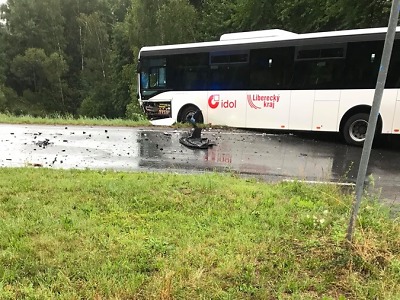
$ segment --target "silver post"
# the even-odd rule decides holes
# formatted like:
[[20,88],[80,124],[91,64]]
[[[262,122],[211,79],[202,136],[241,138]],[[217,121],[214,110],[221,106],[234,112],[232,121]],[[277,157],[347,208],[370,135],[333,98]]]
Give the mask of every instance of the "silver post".
[[348,227],[346,238],[348,242],[352,242],[353,235],[356,221],[361,202],[368,165],[379,113],[383,93],[386,81],[388,69],[396,31],[396,29],[400,7],[400,0],[393,0],[392,5],[388,28],[385,41],[376,87],[372,106],[369,118],[368,125],[359,168],[356,185],[356,199],[354,203]]

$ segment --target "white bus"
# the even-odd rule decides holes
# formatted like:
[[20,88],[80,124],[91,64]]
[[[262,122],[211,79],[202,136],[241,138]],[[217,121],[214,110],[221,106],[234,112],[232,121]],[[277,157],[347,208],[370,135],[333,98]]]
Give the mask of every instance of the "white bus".
[[[209,124],[245,128],[337,132],[341,133],[348,144],[361,145],[364,141],[369,113],[372,103],[387,28],[373,28],[319,33],[297,34],[281,30],[271,30],[226,34],[221,37],[220,41],[146,47],[141,49],[139,55],[138,73],[139,85],[138,91],[140,104],[147,116],[152,120],[166,118],[167,123],[186,121],[187,117],[198,111],[198,121]],[[377,127],[377,134],[400,134],[400,27],[398,27]]]

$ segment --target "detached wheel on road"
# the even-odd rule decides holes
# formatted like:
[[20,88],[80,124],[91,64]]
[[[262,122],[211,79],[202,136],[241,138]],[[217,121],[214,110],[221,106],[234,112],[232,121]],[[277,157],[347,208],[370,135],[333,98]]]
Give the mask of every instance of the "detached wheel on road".
[[203,123],[204,121],[202,113],[198,107],[193,105],[191,105],[183,108],[180,112],[178,121],[184,123],[196,113],[195,119],[196,123]]
[[345,140],[348,144],[356,146],[362,146],[364,142],[366,135],[368,123],[369,115],[368,113],[358,113],[348,118],[344,125],[342,133]]

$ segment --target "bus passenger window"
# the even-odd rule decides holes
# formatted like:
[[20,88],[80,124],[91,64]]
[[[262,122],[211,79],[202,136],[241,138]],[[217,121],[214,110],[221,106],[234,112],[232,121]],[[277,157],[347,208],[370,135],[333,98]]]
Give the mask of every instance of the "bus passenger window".
[[166,87],[166,68],[164,67],[152,67],[150,70],[149,78],[149,82],[150,88],[162,88]]
[[149,86],[150,88],[154,88],[157,87],[158,83],[158,78],[156,70],[155,71],[153,67],[152,70],[149,75],[149,84],[150,82]]
[[144,89],[148,89],[149,85],[149,78],[148,73],[144,72],[141,72],[141,87]]
[[295,68],[295,72],[293,86],[294,89],[333,89],[340,88],[342,84],[342,76],[344,68],[344,60],[307,60],[303,61],[296,61]]
[[211,66],[210,78],[209,87],[210,90],[237,90],[246,89],[248,84],[247,82],[248,76],[248,69],[246,65],[234,64],[233,65],[217,66]]
[[262,90],[283,89],[287,88],[292,78],[292,74],[294,55],[294,47],[289,47],[287,48],[255,49],[250,51],[250,84],[249,88],[253,90]]
[[166,87],[166,68],[164,67],[160,68],[159,67],[159,72],[158,77],[159,81],[158,82],[158,87]]
[[356,42],[348,43],[346,63],[346,69],[344,72],[344,78],[345,88],[357,89],[362,88],[366,88],[371,89],[375,88],[377,78],[379,70],[380,60],[382,53],[383,45],[383,41],[368,41],[366,42]]
[[398,54],[400,50],[400,41],[396,40],[393,47],[391,59],[390,66],[388,70],[386,85],[387,88],[399,88],[400,86],[400,58]]

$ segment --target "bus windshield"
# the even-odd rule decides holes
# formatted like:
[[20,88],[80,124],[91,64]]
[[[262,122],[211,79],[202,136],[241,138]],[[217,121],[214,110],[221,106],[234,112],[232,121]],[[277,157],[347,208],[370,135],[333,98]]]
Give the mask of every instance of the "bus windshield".
[[143,98],[145,97],[153,96],[161,91],[165,91],[167,87],[167,79],[166,58],[145,58],[141,60],[140,83]]

